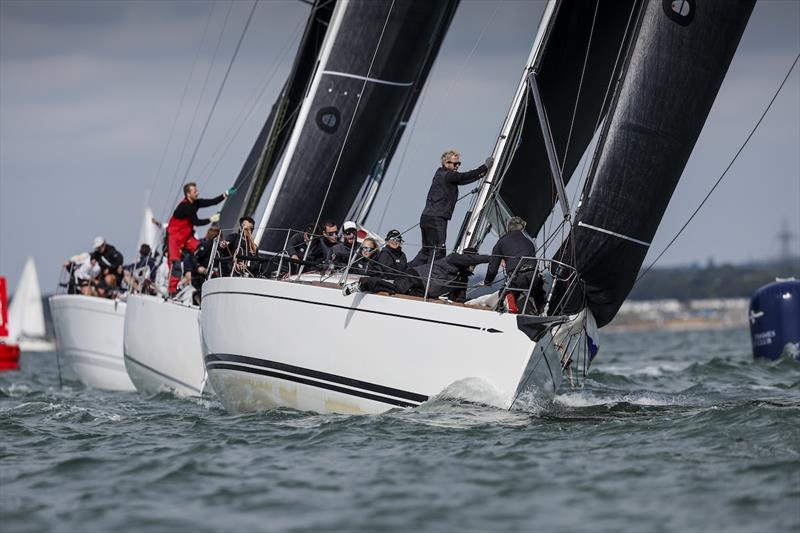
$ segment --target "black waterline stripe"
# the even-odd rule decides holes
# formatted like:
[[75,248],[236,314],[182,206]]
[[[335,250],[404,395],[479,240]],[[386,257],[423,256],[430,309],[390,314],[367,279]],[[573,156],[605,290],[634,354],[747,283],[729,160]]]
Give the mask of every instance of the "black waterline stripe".
[[313,379],[327,381],[384,395],[397,397],[412,402],[422,403],[428,400],[428,396],[368,382],[293,365],[257,358],[232,354],[207,354],[205,358],[206,365],[219,362],[227,362],[245,364],[272,369],[308,377]]
[[190,389],[198,393],[198,394],[202,394],[202,391],[190,385],[172,377],[149,366],[126,354],[124,354],[124,358],[138,365],[163,378],[178,384],[182,386]]
[[255,368],[233,364],[229,364],[218,362],[210,362],[206,364],[209,371],[216,369],[237,371],[262,375],[295,382],[306,385],[330,390],[348,395],[355,396],[379,402],[402,407],[416,407],[417,404],[406,402],[406,401],[383,397],[326,383],[320,382],[291,375],[274,372],[260,368]]
[[459,327],[492,333],[502,333],[502,331],[494,328],[484,328],[477,326],[449,322],[384,312],[354,307],[323,303],[301,299],[241,291],[217,291],[205,295],[204,298],[222,294],[236,294],[275,299],[328,307],[374,314],[425,322]]

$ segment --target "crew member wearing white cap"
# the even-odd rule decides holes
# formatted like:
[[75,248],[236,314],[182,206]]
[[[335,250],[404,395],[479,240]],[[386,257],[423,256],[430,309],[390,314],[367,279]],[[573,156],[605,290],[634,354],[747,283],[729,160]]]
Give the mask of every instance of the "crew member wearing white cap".
[[329,259],[334,265],[342,266],[347,265],[356,254],[358,247],[358,241],[357,236],[358,228],[354,221],[346,221],[343,225],[343,240],[337,243],[331,247]]

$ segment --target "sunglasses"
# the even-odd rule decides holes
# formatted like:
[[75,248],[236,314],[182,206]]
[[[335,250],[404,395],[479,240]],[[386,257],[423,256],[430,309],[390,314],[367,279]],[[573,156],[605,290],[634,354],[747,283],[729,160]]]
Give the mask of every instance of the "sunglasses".
[[367,247],[362,247],[361,250],[365,252],[370,253],[374,252],[376,249],[377,248]]
[[338,231],[332,231],[330,232],[325,232],[325,235],[332,236],[336,236],[338,233]]
[[392,242],[401,243],[403,242],[403,239],[400,237],[395,237],[388,239],[387,243],[388,242]]
[[357,234],[357,230],[355,229],[348,229],[350,230],[345,230],[344,233],[346,235],[353,235]]
[[452,161],[448,161],[450,164],[457,168],[461,165],[461,162],[459,161],[454,162]]

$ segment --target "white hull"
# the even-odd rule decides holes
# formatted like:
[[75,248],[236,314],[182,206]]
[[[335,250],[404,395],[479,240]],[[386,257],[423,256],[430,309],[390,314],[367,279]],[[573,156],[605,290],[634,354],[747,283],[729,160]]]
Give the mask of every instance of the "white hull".
[[415,407],[460,380],[475,378],[491,385],[496,393],[492,404],[509,409],[519,395],[552,396],[561,383],[560,359],[548,331],[535,343],[517,327],[518,316],[415,299],[359,293],[345,297],[339,289],[317,285],[248,278],[216,278],[205,283],[201,324],[206,365],[211,383],[226,409],[235,412],[261,410],[282,406],[324,413],[379,413],[395,407]]
[[199,322],[199,308],[152,296],[138,294],[128,296],[124,332],[124,361],[129,375],[140,394],[151,395],[163,391],[171,391],[183,396],[201,396],[206,382],[206,376],[200,339]]
[[126,372],[123,360],[123,332],[126,304],[115,300],[79,295],[57,295],[50,298],[50,302],[59,355],[64,363],[69,363],[82,382],[89,387],[107,390],[124,391],[135,391],[134,387]]

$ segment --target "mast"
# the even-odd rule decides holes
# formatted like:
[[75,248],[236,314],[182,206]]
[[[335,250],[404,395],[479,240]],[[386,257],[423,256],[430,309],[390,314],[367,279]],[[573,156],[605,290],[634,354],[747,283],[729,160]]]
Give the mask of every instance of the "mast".
[[560,203],[565,220],[571,216],[565,192],[565,188],[608,110],[608,96],[621,67],[620,58],[632,35],[632,24],[644,0],[621,0],[613,2],[594,0],[575,2],[557,0],[547,4],[532,50],[494,150],[496,164],[486,179],[480,194],[473,205],[458,244],[462,247],[478,245],[492,226],[502,235],[505,219],[515,214],[526,219],[528,232],[535,237],[549,216],[556,202]]
[[489,170],[482,183],[478,194],[466,216],[467,221],[457,241],[458,249],[477,246],[484,236],[484,232],[478,230],[479,224],[486,219],[484,210],[493,188],[500,169],[504,168],[511,154],[506,151],[512,131],[519,126],[520,111],[525,100],[527,91],[528,76],[533,70],[536,59],[541,49],[546,29],[551,22],[556,5],[556,0],[549,0],[542,17],[538,30],[509,110],[505,118],[492,153],[496,163]]

